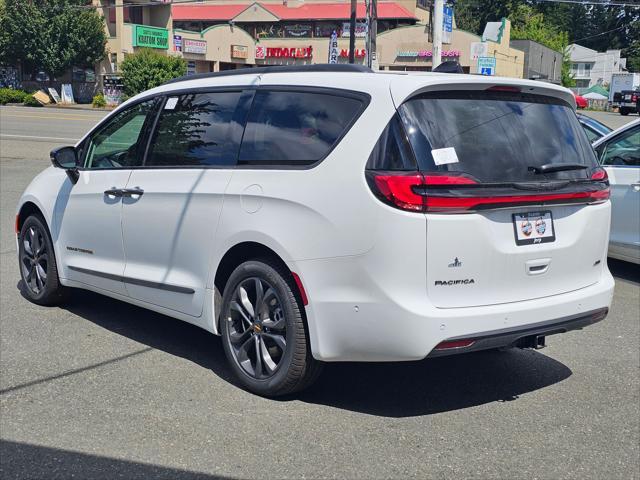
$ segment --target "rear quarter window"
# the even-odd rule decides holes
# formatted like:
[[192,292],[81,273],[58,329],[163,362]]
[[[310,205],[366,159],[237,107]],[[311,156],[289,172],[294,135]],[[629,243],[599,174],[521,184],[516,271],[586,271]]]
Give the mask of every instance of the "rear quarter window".
[[335,146],[355,121],[365,106],[365,100],[357,97],[337,94],[301,91],[260,90],[256,92],[246,125],[239,156],[239,165],[281,165],[300,166],[311,165],[323,159]]

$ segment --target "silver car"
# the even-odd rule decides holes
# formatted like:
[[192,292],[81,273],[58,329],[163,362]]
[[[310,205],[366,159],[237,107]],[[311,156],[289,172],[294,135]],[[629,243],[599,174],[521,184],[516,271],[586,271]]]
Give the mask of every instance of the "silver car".
[[607,172],[611,186],[611,193],[612,211],[610,241],[608,255],[613,258],[640,264],[640,120],[635,120],[595,141],[593,144],[600,162]]

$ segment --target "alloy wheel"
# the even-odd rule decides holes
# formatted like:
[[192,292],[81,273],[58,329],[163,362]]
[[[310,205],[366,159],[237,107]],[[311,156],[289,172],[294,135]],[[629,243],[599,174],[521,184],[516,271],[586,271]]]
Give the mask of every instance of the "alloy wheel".
[[229,305],[229,313],[227,317],[230,346],[234,359],[246,374],[255,379],[266,379],[274,375],[283,359],[286,347],[286,320],[280,299],[273,286],[266,280],[256,277],[251,277],[240,282],[236,288]]
[[49,255],[46,244],[44,234],[37,226],[33,225],[28,228],[22,240],[23,244],[21,259],[22,276],[26,285],[34,294],[38,295],[46,286],[49,261]]

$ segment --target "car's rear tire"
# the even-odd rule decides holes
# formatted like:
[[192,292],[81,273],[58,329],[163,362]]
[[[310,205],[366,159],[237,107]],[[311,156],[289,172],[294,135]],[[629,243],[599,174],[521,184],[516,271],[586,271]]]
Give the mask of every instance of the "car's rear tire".
[[43,218],[39,215],[34,214],[26,218],[20,230],[18,255],[19,259],[19,267],[22,280],[22,292],[28,300],[39,305],[49,306],[61,303],[66,297],[66,289],[60,284],[57,265],[53,246],[49,231]]
[[220,322],[223,347],[231,368],[242,385],[249,390],[260,395],[273,397],[294,393],[311,385],[320,373],[321,364],[312,357],[302,303],[291,274],[286,268],[269,259],[250,260],[238,266],[227,280],[223,295]]
[[628,115],[629,111],[626,109],[628,108],[620,107],[619,112],[622,116],[624,116]]

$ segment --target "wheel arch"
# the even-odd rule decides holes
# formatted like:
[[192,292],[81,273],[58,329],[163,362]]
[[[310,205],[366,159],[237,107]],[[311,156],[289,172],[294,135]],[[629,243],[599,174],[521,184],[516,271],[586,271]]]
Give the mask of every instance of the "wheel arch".
[[[216,269],[214,279],[214,309],[216,317],[214,320],[216,331],[219,331],[220,309],[225,286],[233,271],[241,264],[249,260],[266,259],[273,261],[287,271],[290,275],[289,281],[295,291],[296,296],[301,305],[307,305],[307,300],[306,293],[299,277],[278,253],[269,247],[261,243],[254,241],[244,241],[229,248],[222,257]],[[306,322],[306,315],[304,312],[303,314]]]
[[20,207],[16,216],[16,221],[15,225],[16,235],[19,234],[21,228],[25,220],[31,215],[36,214],[41,216],[44,220],[46,225],[49,230],[49,234],[51,234],[51,230],[45,215],[41,208],[35,203],[33,201],[27,200]]

